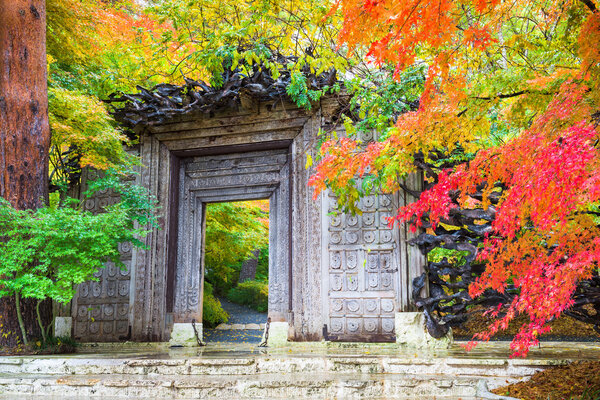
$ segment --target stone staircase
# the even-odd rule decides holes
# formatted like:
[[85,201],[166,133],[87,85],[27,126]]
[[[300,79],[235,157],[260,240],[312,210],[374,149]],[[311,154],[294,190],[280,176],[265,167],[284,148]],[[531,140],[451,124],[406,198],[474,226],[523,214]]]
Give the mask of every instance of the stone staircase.
[[146,399],[394,399],[465,399],[486,398],[480,390],[484,381],[492,388],[527,377],[546,365],[557,362],[549,360],[524,360],[461,358],[435,358],[421,357],[417,354],[411,357],[354,355],[338,356],[327,355],[241,354],[206,356],[177,357],[170,353],[157,353],[152,355],[108,356],[79,355],[64,357],[55,356],[43,358],[25,357],[0,357],[0,398],[7,399]]

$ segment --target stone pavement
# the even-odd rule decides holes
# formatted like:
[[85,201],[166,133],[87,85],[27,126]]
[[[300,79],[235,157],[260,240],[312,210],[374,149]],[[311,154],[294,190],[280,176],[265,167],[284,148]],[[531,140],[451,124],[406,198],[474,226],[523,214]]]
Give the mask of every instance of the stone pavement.
[[221,342],[245,344],[243,343],[256,344],[261,343],[264,328],[267,318],[267,313],[261,313],[245,306],[233,303],[224,298],[218,298],[223,308],[229,315],[229,319],[227,324],[221,324],[214,329],[203,329],[203,341],[207,343],[212,342]]
[[447,350],[425,351],[377,344],[337,343],[294,343],[286,348],[262,349],[250,344],[209,344],[202,348],[169,348],[164,344],[102,344],[81,346],[78,354],[57,356],[0,357],[0,398],[30,400],[58,398],[62,400],[87,399],[135,400],[140,399],[341,399],[471,399],[489,399],[485,386],[493,388],[528,377],[539,369],[575,360],[600,359],[600,343],[543,343],[540,348],[533,349],[528,359],[508,359],[510,352],[507,342],[484,343],[468,354],[458,344]]

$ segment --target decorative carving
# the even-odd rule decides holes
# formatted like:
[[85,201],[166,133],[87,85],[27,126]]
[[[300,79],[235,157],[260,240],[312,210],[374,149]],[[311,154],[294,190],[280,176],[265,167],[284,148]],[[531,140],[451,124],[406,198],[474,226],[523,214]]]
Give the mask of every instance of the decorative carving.
[[376,332],[378,323],[377,324],[377,319],[364,319],[364,325],[365,331],[369,332],[370,333],[374,333]]
[[[398,239],[398,232],[388,226],[387,218],[391,213],[392,202],[389,196],[372,195],[364,197],[361,201],[360,206],[364,212],[360,216],[341,214],[341,224],[339,215],[329,219],[329,244],[330,296],[335,296],[330,305],[331,337],[335,340],[344,340],[363,339],[365,335],[381,335],[391,341],[394,333],[395,290],[398,273],[394,260]],[[330,203],[328,209],[335,202],[334,198],[328,197]],[[340,300],[345,302],[345,308],[340,309]],[[342,311],[344,323],[340,325]],[[345,286],[340,285],[343,279]]]
[[355,313],[360,310],[360,305],[358,301],[356,300],[351,300],[347,302],[347,308],[350,312]]
[[369,299],[365,301],[365,308],[367,312],[372,313],[376,312],[378,303],[378,301],[374,299]]
[[330,264],[330,268],[335,269],[340,269],[342,261],[341,260],[341,253],[339,252],[332,252],[330,257],[331,259]]
[[347,322],[347,328],[349,332],[353,333],[357,333],[359,330],[360,324],[360,320],[358,319],[348,319]]
[[[94,275],[99,281],[86,282],[79,285],[74,302],[78,305],[73,309],[74,325],[74,335],[77,340],[88,341],[120,341],[129,333],[129,315],[128,311],[130,283],[129,272],[132,256],[132,248],[131,243],[120,243],[119,248],[122,262],[126,265],[126,269],[121,269],[112,262],[107,262],[104,269],[97,271]],[[96,213],[102,213],[104,208],[119,201],[119,197],[110,190],[103,190],[91,198],[85,200],[83,209]],[[94,171],[87,171],[87,178],[89,179],[98,174]],[[86,179],[83,179],[83,190],[87,189]],[[120,326],[120,330],[114,328]]]
[[355,269],[357,265],[357,252],[355,251],[347,251],[346,254],[346,265],[347,269]]

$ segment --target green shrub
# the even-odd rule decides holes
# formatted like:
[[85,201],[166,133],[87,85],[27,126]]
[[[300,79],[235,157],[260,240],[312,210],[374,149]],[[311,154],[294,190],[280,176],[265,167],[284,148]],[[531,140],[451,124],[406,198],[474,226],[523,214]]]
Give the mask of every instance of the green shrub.
[[210,328],[214,327],[222,323],[226,323],[229,317],[228,313],[223,309],[221,304],[219,300],[213,295],[213,288],[210,283],[205,281],[204,283],[203,304],[203,325]]
[[[62,202],[34,210],[15,210],[5,199],[0,199],[0,297],[14,296],[17,317],[24,344],[29,344],[21,309],[21,298],[37,299],[37,318],[45,345],[48,340],[49,327],[44,327],[39,310],[40,305],[46,298],[64,304],[69,303],[75,294],[77,285],[88,280],[98,280],[94,273],[105,267],[107,260],[122,268],[126,266],[120,261],[119,244],[130,243],[138,247],[145,247],[140,240],[148,231],[135,226],[157,226],[153,215],[154,203],[145,189],[123,181],[122,177],[113,171],[107,171],[102,178],[88,182],[89,189],[81,200],[65,198]],[[110,190],[121,197],[118,203],[104,207],[103,213],[93,214],[83,209],[83,203],[97,192]]]
[[260,312],[266,312],[268,309],[268,283],[256,281],[246,281],[229,290],[226,297],[231,301],[235,303],[248,306]]
[[261,248],[257,267],[255,280],[262,282],[268,282],[269,247],[267,243],[267,245]]

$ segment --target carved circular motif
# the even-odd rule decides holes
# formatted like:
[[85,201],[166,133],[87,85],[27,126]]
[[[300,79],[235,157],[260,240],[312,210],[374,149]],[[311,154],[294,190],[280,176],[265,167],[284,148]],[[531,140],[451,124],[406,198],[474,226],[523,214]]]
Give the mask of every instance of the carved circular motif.
[[108,276],[113,277],[117,274],[118,270],[118,268],[114,263],[110,263],[107,267]]
[[378,254],[376,253],[374,254],[368,254],[368,263],[367,267],[372,270],[378,268],[379,260]]
[[364,327],[367,332],[372,332],[376,331],[377,325],[375,321],[370,319],[365,319],[364,323]]
[[347,225],[352,226],[356,226],[358,222],[358,218],[359,217],[350,215],[346,217],[346,221]]
[[117,321],[116,327],[117,333],[121,334],[123,333],[127,333],[129,325],[128,326],[128,321]]
[[390,287],[392,284],[391,274],[387,273],[386,274],[382,274],[381,279],[382,286],[388,288],[386,287]]
[[87,210],[93,210],[95,207],[95,200],[93,199],[87,199],[84,204],[84,208]]
[[366,208],[370,208],[374,206],[375,202],[375,196],[374,196],[370,195],[372,196],[367,196],[363,198],[363,204]]
[[380,238],[381,242],[386,243],[390,242],[392,239],[392,232],[388,230],[385,230],[380,232]]
[[365,307],[368,312],[372,312],[376,311],[377,307],[377,301],[372,299],[366,301]]
[[98,322],[91,322],[89,326],[89,332],[93,334],[97,334],[99,331],[99,327],[100,327]]
[[388,253],[383,253],[380,258],[381,260],[382,269],[388,269],[392,267],[391,259],[391,255]]
[[104,323],[102,329],[105,334],[111,334],[113,329],[113,325],[109,323]]
[[393,321],[389,319],[385,319],[383,320],[382,321],[382,330],[385,332],[393,332],[394,330],[394,321]]
[[337,312],[341,311],[343,307],[343,303],[342,300],[338,299],[334,299],[332,303],[332,309]]
[[124,242],[119,244],[119,251],[122,253],[126,253],[130,252],[132,248],[131,243],[127,242]]
[[331,257],[330,266],[332,269],[337,269],[341,268],[341,254],[338,252],[333,252],[335,253],[331,253]]
[[330,223],[331,226],[336,227],[340,225],[341,224],[341,220],[340,216],[331,216]]
[[338,332],[342,331],[342,322],[338,320],[332,320],[331,323],[331,328],[332,332]]
[[347,307],[350,312],[356,312],[358,311],[360,307],[359,302],[355,300],[352,300],[347,302]]
[[351,332],[357,332],[359,328],[359,324],[358,321],[353,320],[349,320],[347,323],[348,330]]
[[367,131],[363,131],[360,136],[363,142],[370,141],[373,139],[373,131],[369,130],[365,130]]
[[350,251],[346,253],[346,265],[348,269],[352,269],[356,268],[357,264],[357,256],[356,252],[352,251]]
[[102,289],[101,284],[98,282],[93,282],[92,285],[92,293],[94,297],[98,297],[101,295]]
[[119,281],[119,288],[118,286],[119,295],[124,297],[128,295],[129,293],[129,281]]
[[390,195],[381,195],[380,198],[380,205],[386,207],[390,205],[391,204],[391,200],[389,196]]
[[104,208],[110,205],[110,199],[106,198],[101,198],[98,203],[98,204],[100,208]]
[[394,304],[393,300],[387,299],[382,299],[381,302],[381,307],[383,311],[389,313],[393,311],[394,309]]
[[375,218],[374,214],[370,213],[364,213],[362,217],[363,225],[368,226],[369,226],[373,225]]
[[116,294],[116,281],[108,281],[107,288],[107,295],[110,297],[114,297]]
[[393,218],[387,213],[380,213],[380,222],[382,226],[388,226],[390,221],[390,218]]
[[118,306],[118,315],[121,316],[126,316],[128,312],[128,305],[126,304],[122,304]]
[[80,306],[78,307],[78,311],[77,313],[78,317],[86,317],[87,313],[87,308],[84,306]]
[[357,242],[358,240],[358,234],[354,231],[348,231],[350,232],[346,232],[346,239],[348,243],[353,244]]
[[84,282],[79,287],[79,296],[82,297],[87,297],[89,293],[88,283]]
[[373,243],[375,239],[375,233],[372,231],[365,231],[363,235],[365,242],[369,243]]
[[342,288],[342,278],[340,275],[336,274],[331,276],[332,278],[331,285],[333,290],[336,291],[340,291]]
[[376,274],[369,274],[369,278],[368,280],[369,286],[370,288],[374,288],[378,286],[378,275]]
[[103,273],[103,269],[101,269],[96,271],[95,271],[93,275],[94,275],[94,277],[98,278],[102,277]]
[[331,243],[335,244],[339,244],[341,241],[341,237],[340,233],[336,232],[332,232],[334,233],[331,233],[330,238]]
[[101,314],[101,310],[99,306],[94,306],[91,310],[91,315],[94,319],[98,319],[99,318]]
[[113,305],[105,305],[104,308],[104,312],[105,316],[112,316],[114,312],[114,310]]
[[348,275],[347,280],[347,284],[348,290],[352,291],[356,291],[358,288],[358,280],[356,275]]

